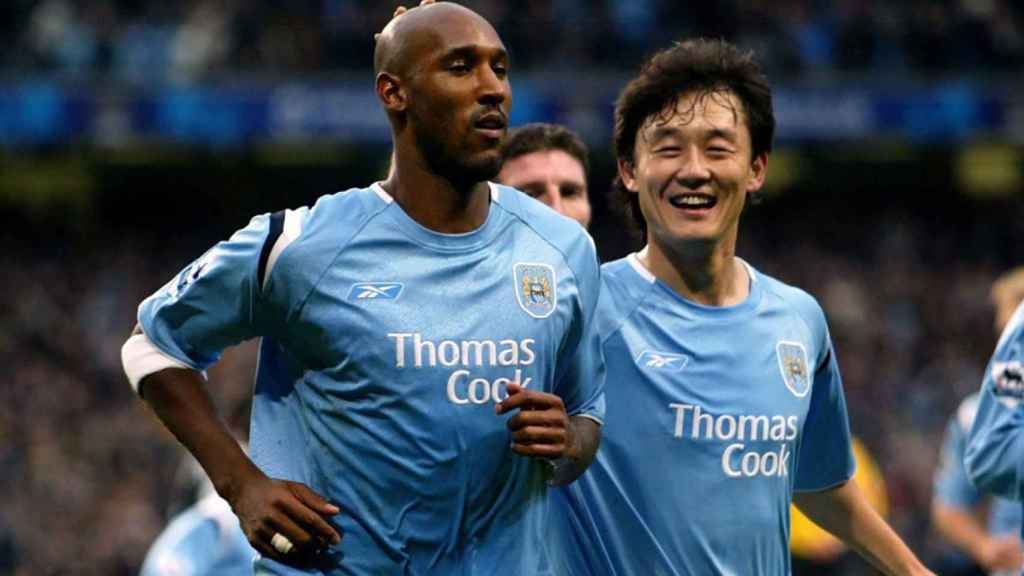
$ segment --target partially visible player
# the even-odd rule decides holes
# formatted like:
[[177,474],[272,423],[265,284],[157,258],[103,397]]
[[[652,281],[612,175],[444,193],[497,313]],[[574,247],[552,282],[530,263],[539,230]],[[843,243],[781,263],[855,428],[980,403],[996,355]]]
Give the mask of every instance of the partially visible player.
[[[968,478],[979,490],[1016,501],[1015,505],[1019,509],[1024,498],[1024,474],[1021,470],[1024,465],[1024,410],[1019,406],[1024,394],[1024,302],[1024,268],[1017,268],[1001,277],[993,286],[992,299],[996,307],[996,323],[1005,322],[995,351],[987,367],[980,392],[977,397],[977,409],[967,439],[964,457],[964,464]],[[1013,559],[1019,560],[1019,546]],[[1018,518],[1017,532],[1023,528]]]
[[615,107],[615,145],[620,179],[615,186],[647,240],[642,251],[603,266],[602,296],[596,320],[607,363],[607,423],[598,455],[585,476],[556,493],[551,558],[556,575],[789,575],[789,509],[791,498],[815,522],[837,535],[887,574],[914,575],[931,574],[869,505],[854,481],[847,416],[837,361],[822,309],[810,295],[761,273],[735,255],[740,216],[749,195],[757,192],[764,182],[774,126],[770,87],[751,56],[724,41],[690,40],[654,55],[622,92]]
[[548,205],[565,216],[575,219],[585,228],[589,227],[592,211],[588,193],[588,179],[589,161],[587,147],[577,135],[565,127],[543,123],[533,123],[512,130],[502,149],[503,165],[497,181],[522,191]]
[[[440,2],[410,10],[384,28],[375,50],[376,94],[388,117],[394,146],[394,167],[386,181],[321,198],[315,206],[261,216],[201,257],[139,306],[139,325],[121,352],[129,379],[160,419],[195,456],[239,518],[250,543],[259,551],[256,574],[337,576],[397,574],[523,575],[538,571],[548,528],[548,486],[572,482],[589,464],[599,441],[603,407],[603,364],[590,326],[600,284],[594,243],[581,228],[506,187],[487,182],[498,174],[511,97],[506,50],[492,26],[475,12],[452,3]],[[205,392],[203,374],[227,345],[262,336],[250,431],[251,460],[238,448]]]
[[[988,497],[969,482],[964,465],[964,459],[967,437],[976,415],[979,396],[976,392],[963,400],[948,423],[939,465],[936,471],[934,496],[932,506],[932,524],[937,533],[962,552],[987,573],[1018,574],[1024,564],[1024,553],[1019,535],[1021,528],[1021,507],[1019,503],[999,497]],[[994,310],[995,332],[997,336],[1002,332],[1017,306],[1024,298],[1024,268],[1017,268],[1003,274],[994,282],[990,296]]]
[[[793,576],[825,576],[845,574],[859,560],[844,543],[817,525],[793,505],[791,509],[791,529],[790,548],[793,562],[792,569]],[[877,513],[885,519],[888,511],[888,497],[885,482],[877,462],[862,442],[855,435],[851,441],[856,469],[853,480],[864,494],[867,501]]]
[[139,576],[251,576],[257,553],[251,546],[229,504],[216,493],[208,482],[202,497],[194,504],[175,516],[149,548]]
[[948,423],[937,470],[935,474],[931,519],[934,530],[960,551],[966,554],[986,573],[1019,574],[1024,562],[1019,532],[1021,528],[1021,507],[1019,503],[999,497],[988,498],[968,480],[964,459],[967,437],[976,416],[979,395],[975,392],[964,399]]

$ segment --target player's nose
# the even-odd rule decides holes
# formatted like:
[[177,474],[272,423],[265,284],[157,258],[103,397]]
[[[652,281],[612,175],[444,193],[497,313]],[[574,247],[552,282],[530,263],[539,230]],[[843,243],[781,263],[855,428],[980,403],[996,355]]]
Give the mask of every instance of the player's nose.
[[508,83],[504,78],[499,76],[490,66],[480,66],[481,70],[478,76],[479,87],[478,88],[478,101],[483,104],[496,105],[505,104],[510,98],[510,87]]
[[548,186],[545,192],[546,203],[559,213],[563,213],[563,200],[561,197],[560,192],[557,186]]
[[701,153],[692,147],[686,147],[680,157],[680,164],[676,173],[676,178],[680,183],[688,188],[694,189],[698,188],[710,179],[710,171],[706,162]]

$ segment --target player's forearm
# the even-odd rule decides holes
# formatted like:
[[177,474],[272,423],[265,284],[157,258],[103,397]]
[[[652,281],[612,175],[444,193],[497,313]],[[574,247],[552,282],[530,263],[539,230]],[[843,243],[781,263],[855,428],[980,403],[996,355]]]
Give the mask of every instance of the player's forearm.
[[195,456],[210,478],[219,494],[229,500],[239,484],[252,475],[261,473],[243,451],[217,412],[200,375],[192,370],[168,368],[145,377],[140,384],[140,390],[143,397],[159,418],[178,440]]
[[556,466],[551,481],[552,485],[565,485],[571,483],[583,473],[592,462],[600,443],[600,426],[592,419],[581,416],[574,416],[569,418],[569,424],[571,428],[570,445],[566,452],[566,457],[560,460]]
[[938,533],[949,542],[968,554],[979,562],[982,556],[982,549],[986,540],[989,536],[986,530],[974,515],[962,509],[939,502],[934,502],[932,508],[932,524]]
[[931,574],[880,516],[871,508],[853,480],[842,486],[825,491],[796,494],[794,500],[798,507],[812,520],[843,541],[885,574],[894,576]]

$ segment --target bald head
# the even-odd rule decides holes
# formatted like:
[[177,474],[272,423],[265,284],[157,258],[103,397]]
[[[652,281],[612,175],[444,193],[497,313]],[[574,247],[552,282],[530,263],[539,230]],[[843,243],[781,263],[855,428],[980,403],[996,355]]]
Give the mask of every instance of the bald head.
[[444,39],[451,38],[453,34],[470,37],[481,35],[497,39],[497,34],[489,22],[477,13],[463,6],[449,2],[439,2],[429,5],[416,7],[391,20],[381,33],[376,43],[374,57],[374,73],[388,72],[404,78],[410,67],[431,50],[442,45]]

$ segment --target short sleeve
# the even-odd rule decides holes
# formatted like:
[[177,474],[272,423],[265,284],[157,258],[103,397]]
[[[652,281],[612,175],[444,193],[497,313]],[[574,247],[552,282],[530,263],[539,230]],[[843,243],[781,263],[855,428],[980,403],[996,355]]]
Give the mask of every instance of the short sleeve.
[[219,243],[183,270],[162,288],[142,302],[139,308],[138,320],[146,336],[163,352],[198,370],[204,370],[217,361],[225,348],[258,335],[260,319],[259,303],[259,267],[268,237],[270,218],[265,215],[256,218],[226,241]]
[[831,341],[826,332],[823,360],[815,371],[809,409],[803,429],[797,463],[794,491],[818,491],[840,485],[852,478],[855,470],[847,412],[840,374]]
[[979,489],[1016,500],[1024,498],[1024,438],[1024,407],[1020,404],[1024,396],[1024,304],[1020,305],[1006,328],[988,365],[979,395],[977,414],[968,436],[964,462],[969,478]]
[[934,500],[942,504],[962,509],[971,509],[981,500],[981,495],[968,479],[964,465],[964,457],[966,438],[966,432],[955,415],[948,424],[934,478]]
[[605,412],[604,388],[605,368],[603,352],[595,320],[601,286],[600,270],[593,243],[587,235],[575,264],[579,306],[575,313],[567,340],[560,353],[559,362],[560,367],[556,381],[555,392],[562,398],[569,416],[586,416],[603,424]]

